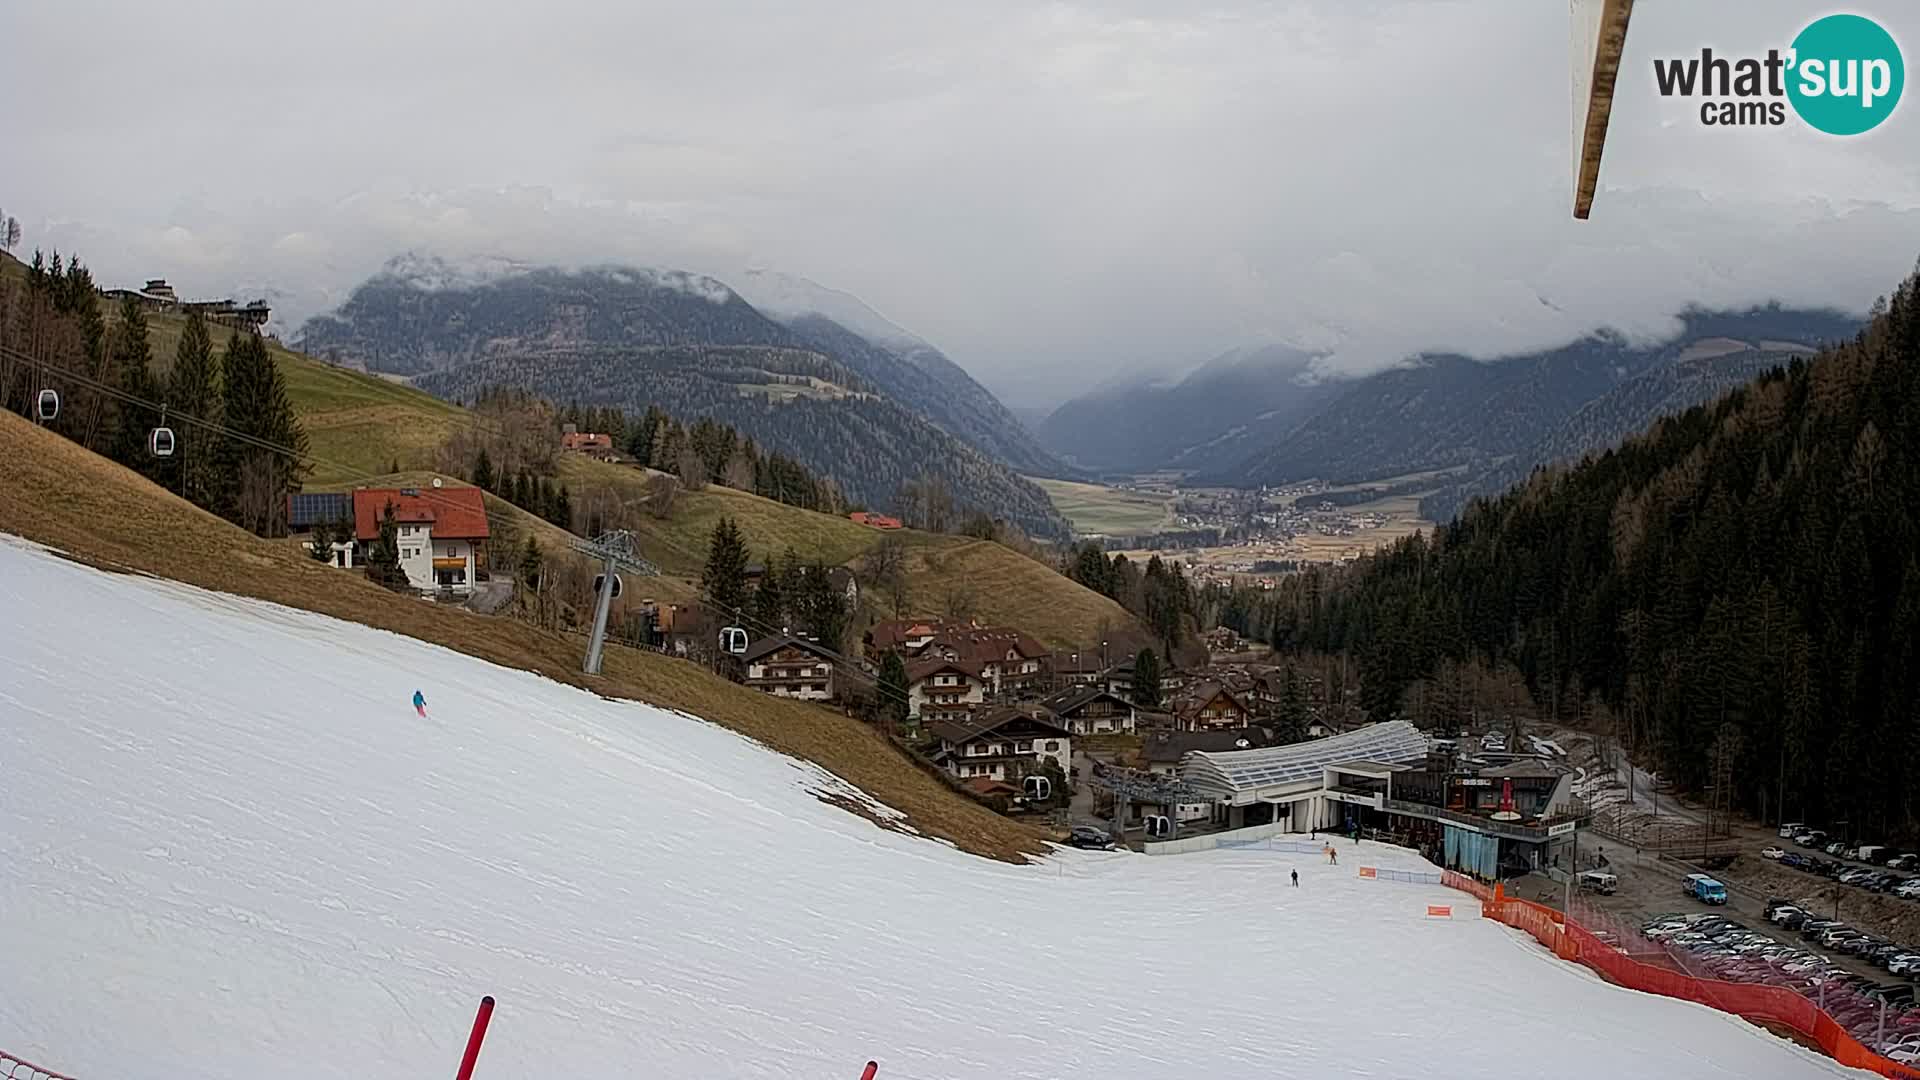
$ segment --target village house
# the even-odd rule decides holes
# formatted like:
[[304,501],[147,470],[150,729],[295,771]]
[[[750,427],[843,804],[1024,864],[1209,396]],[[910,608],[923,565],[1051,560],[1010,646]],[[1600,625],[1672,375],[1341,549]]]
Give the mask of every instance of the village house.
[[831,700],[835,695],[833,657],[822,645],[801,638],[783,635],[762,639],[750,645],[742,657],[745,667],[744,684],[774,696],[813,701]]
[[1104,670],[1097,652],[1085,653],[1073,652],[1056,659],[1053,667],[1056,684],[1060,686],[1082,686],[1103,685]]
[[912,658],[931,643],[944,625],[943,620],[935,619],[897,619],[878,622],[864,635],[864,644],[870,660],[877,664],[886,652],[899,652],[903,657]]
[[849,519],[859,524],[882,530],[896,530],[902,528],[903,524],[900,519],[880,514],[863,511],[856,511],[848,514]]
[[911,720],[924,721],[966,715],[986,702],[987,685],[976,668],[958,662],[936,659],[912,662],[907,665],[908,693],[908,715]]
[[357,489],[352,492],[354,535],[361,563],[369,547],[379,540],[382,519],[390,506],[396,523],[399,563],[412,587],[422,590],[442,589],[458,593],[468,592],[476,578],[490,534],[482,492],[476,487],[429,489]]
[[352,569],[356,566],[352,497],[345,493],[303,493],[288,496],[289,536],[311,553],[314,546],[316,529],[324,530],[328,535],[329,563],[337,568]]
[[980,777],[1017,784],[1026,776],[1041,771],[1042,764],[1049,761],[1065,772],[1071,772],[1070,733],[1052,721],[1047,711],[1026,705],[996,708],[976,717],[935,721],[928,730],[939,741],[934,762],[962,780]]
[[1251,721],[1252,713],[1243,700],[1218,681],[1198,682],[1174,700],[1175,729],[1188,732],[1243,728]]
[[990,697],[1036,696],[1050,688],[1052,654],[1040,642],[1017,630],[923,619],[919,620],[891,620],[876,624],[865,636],[864,643],[871,663],[880,664],[887,652],[899,652],[909,663],[939,660],[956,665],[982,680]]
[[1097,686],[1079,686],[1065,688],[1042,700],[1040,705],[1052,713],[1059,724],[1077,736],[1111,733],[1134,733],[1136,726],[1136,710],[1132,703]]

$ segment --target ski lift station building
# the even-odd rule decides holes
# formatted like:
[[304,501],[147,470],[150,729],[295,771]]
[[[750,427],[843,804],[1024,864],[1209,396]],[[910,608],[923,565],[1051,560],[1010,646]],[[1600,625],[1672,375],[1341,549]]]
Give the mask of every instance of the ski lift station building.
[[[1180,775],[1192,788],[1215,797],[1213,821],[1230,829],[1279,823],[1285,832],[1366,828],[1392,834],[1426,851],[1433,860],[1486,879],[1552,865],[1586,816],[1586,808],[1571,797],[1572,773],[1528,760],[1464,772],[1433,761],[1431,740],[1411,723],[1391,720],[1330,737],[1278,747],[1218,752],[1191,751],[1181,760]],[[1570,852],[1561,865],[1573,866]]]

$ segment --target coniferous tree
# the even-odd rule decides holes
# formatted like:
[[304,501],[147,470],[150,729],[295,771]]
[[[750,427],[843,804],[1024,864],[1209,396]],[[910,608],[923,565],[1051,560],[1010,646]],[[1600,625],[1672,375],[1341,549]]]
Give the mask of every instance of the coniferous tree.
[[113,459],[150,477],[160,474],[160,463],[149,451],[149,435],[161,423],[158,413],[143,402],[152,401],[158,394],[150,369],[151,355],[146,314],[139,301],[127,297],[119,307],[119,324],[110,336],[107,381],[122,394],[139,401],[120,399],[109,404],[107,412],[112,418],[113,430],[109,453]]
[[309,545],[309,556],[316,562],[328,563],[332,561],[331,545],[335,540],[332,523],[324,520],[314,521],[311,530],[311,539]]
[[1135,655],[1132,685],[1132,696],[1135,704],[1148,709],[1158,709],[1161,703],[1161,668],[1159,654],[1150,648],[1143,648]]
[[493,465],[486,449],[483,445],[477,453],[472,473],[472,483],[483,490],[490,493],[494,491],[496,482]]
[[908,678],[905,663],[897,650],[889,650],[882,659],[878,681],[878,705],[884,720],[896,726],[907,722],[909,710],[909,695]]
[[569,531],[573,529],[571,498],[569,490],[566,485],[562,484],[554,497],[552,522],[558,526]]
[[802,573],[798,606],[806,632],[822,644],[837,651],[844,643],[849,621],[846,594],[832,584],[826,566],[817,559]]
[[752,614],[762,632],[771,633],[787,625],[787,602],[786,583],[770,551],[766,557],[760,583],[752,598]]
[[283,376],[258,332],[234,333],[225,354],[222,418],[230,433],[222,439],[216,459],[221,495],[221,514],[264,537],[286,535],[287,496],[300,490],[308,439],[293,410]]
[[[221,396],[219,368],[205,320],[197,311],[188,315],[165,392],[168,404],[180,413],[211,424],[221,422]],[[193,421],[175,424],[178,491],[185,499],[206,509],[215,506],[216,460],[221,438],[214,430]]]
[[1277,738],[1284,743],[1294,743],[1307,739],[1308,713],[1305,695],[1295,668],[1290,664],[1285,667],[1276,717]]
[[745,609],[745,571],[749,556],[746,545],[733,518],[724,516],[716,525],[711,536],[708,556],[702,578],[703,593],[709,603],[729,618]]
[[405,569],[401,566],[397,524],[393,505],[389,502],[384,508],[378,526],[378,537],[369,549],[366,560],[367,574],[369,580],[391,590],[404,592],[411,590],[412,586]]

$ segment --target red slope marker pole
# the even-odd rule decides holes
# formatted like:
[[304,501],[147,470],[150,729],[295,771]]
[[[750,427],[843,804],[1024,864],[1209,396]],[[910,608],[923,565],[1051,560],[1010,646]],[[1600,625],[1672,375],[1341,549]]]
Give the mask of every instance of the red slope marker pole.
[[861,1080],[874,1080],[877,1072],[877,1062],[873,1061],[869,1061],[866,1065],[862,1075]]
[[494,999],[491,995],[483,997],[479,1006],[466,1049],[457,1074],[457,1080],[470,1080],[474,1070],[479,1052],[495,1005]]

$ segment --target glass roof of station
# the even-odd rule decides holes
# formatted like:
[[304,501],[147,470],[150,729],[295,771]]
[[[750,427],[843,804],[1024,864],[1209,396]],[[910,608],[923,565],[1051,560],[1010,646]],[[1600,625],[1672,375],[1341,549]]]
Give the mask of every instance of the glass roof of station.
[[1429,740],[1412,723],[1392,720],[1309,742],[1262,749],[1218,752],[1192,751],[1182,760],[1182,777],[1196,786],[1223,792],[1237,793],[1306,780],[1318,780],[1327,766],[1361,761],[1385,764],[1416,764],[1427,758]]

